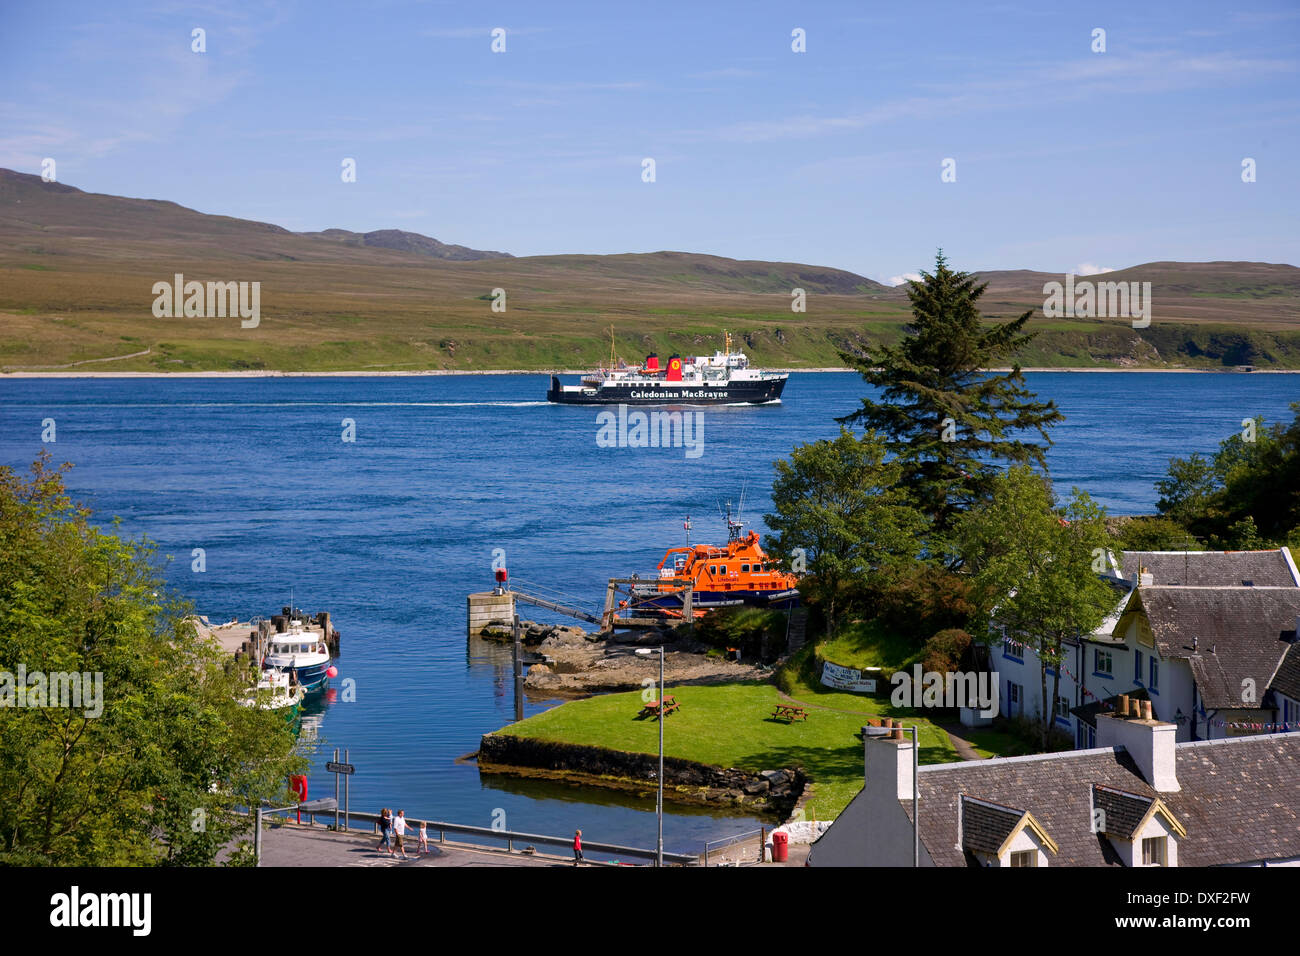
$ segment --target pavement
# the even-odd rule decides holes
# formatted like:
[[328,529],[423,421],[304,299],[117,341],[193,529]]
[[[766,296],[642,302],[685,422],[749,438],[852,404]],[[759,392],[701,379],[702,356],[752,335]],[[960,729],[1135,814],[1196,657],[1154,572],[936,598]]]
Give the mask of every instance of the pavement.
[[[408,840],[407,859],[376,850],[379,837],[365,830],[340,833],[319,826],[299,825],[290,822],[271,826],[263,834],[262,867],[538,867],[573,866],[572,858],[551,853],[522,853],[465,844],[430,842],[428,854],[418,853],[418,838]],[[789,859],[784,863],[758,862],[757,839],[710,855],[709,866],[803,866],[810,849],[807,845],[789,846]]]
[[418,838],[408,838],[408,859],[375,850],[379,837],[366,831],[339,833],[319,827],[301,826],[289,823],[271,827],[264,832],[261,865],[265,867],[347,867],[500,866],[573,866],[572,859],[548,854],[529,854],[458,844],[439,844],[430,841],[428,854],[418,853]]

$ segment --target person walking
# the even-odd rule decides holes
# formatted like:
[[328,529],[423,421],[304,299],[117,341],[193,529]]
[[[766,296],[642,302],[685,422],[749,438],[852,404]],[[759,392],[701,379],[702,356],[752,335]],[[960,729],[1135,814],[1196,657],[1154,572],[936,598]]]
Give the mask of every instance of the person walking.
[[573,843],[574,861],[574,865],[577,866],[583,861],[582,844],[581,842],[582,830],[576,829]]
[[394,855],[396,851],[401,851],[402,860],[408,858],[404,848],[404,836],[407,826],[407,822],[404,816],[404,810],[399,809],[396,816],[392,819],[392,824],[394,835],[394,848],[389,852]]
[[381,834],[381,840],[376,849],[378,853],[386,849],[392,854],[391,840],[390,838],[392,822],[391,813],[389,808],[384,807],[381,812],[379,823]]
[[428,854],[427,828],[427,821],[421,821],[419,829],[419,849],[422,854]]

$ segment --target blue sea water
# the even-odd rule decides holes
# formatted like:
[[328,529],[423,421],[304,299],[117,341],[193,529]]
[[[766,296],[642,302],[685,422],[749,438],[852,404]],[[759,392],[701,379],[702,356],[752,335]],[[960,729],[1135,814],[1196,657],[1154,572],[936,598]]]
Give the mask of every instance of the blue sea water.
[[[214,621],[273,613],[290,600],[309,610],[329,610],[342,636],[341,676],[356,680],[357,700],[321,706],[320,737],[352,752],[352,808],[402,807],[410,814],[489,827],[503,810],[509,829],[560,835],[581,826],[588,841],[654,845],[654,801],[543,782],[489,777],[459,758],[513,717],[509,650],[465,636],[465,594],[490,587],[493,550],[503,548],[513,577],[548,584],[598,609],[607,577],[652,570],[666,548],[682,543],[682,519],[693,516],[693,540],[726,539],[716,503],[746,489],[744,518],[758,528],[769,503],[772,463],[797,444],[836,434],[834,418],[852,411],[866,388],[855,374],[793,375],[780,406],[703,408],[702,454],[691,458],[683,448],[603,448],[596,443],[598,409],[547,405],[545,376],[191,379],[0,379],[0,463],[24,470],[42,448],[75,465],[67,485],[103,522],[120,515],[124,533],[149,536],[169,556],[168,580]],[[1067,420],[1055,429],[1048,461],[1058,492],[1081,486],[1116,515],[1154,511],[1154,485],[1172,456],[1211,452],[1252,415],[1289,422],[1289,403],[1300,399],[1300,376],[1268,374],[1031,373],[1030,387],[1057,402]],[[753,827],[756,822],[670,808],[664,831],[668,850],[697,851],[703,842]],[[323,752],[309,781],[312,797],[334,793]],[[191,572],[191,549],[206,551],[206,572]],[[42,421],[53,418],[57,441],[42,446]],[[355,442],[342,441],[345,418],[355,422]],[[529,714],[557,703],[529,700]]]

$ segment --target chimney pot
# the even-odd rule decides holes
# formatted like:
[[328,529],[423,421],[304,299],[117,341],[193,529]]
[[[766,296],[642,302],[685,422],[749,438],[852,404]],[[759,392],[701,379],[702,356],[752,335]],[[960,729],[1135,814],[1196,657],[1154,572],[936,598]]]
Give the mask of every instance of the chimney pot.
[[1119,695],[1116,711],[1116,715],[1122,717],[1127,717],[1129,709],[1129,698],[1127,694]]
[[1142,712],[1142,717],[1149,720],[1152,719],[1152,705],[1150,700],[1141,700]]

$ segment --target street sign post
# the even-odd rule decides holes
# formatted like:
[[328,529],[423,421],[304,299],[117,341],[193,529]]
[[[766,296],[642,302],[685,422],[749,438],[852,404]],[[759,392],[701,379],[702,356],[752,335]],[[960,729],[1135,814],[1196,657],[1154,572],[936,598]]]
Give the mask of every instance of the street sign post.
[[343,762],[338,762],[339,752],[335,747],[334,754],[334,760],[326,763],[325,767],[326,771],[335,774],[335,795],[334,799],[335,821],[335,828],[337,832],[340,828],[338,801],[339,792],[339,776],[344,775],[344,795],[343,830],[348,829],[349,822],[348,817],[350,789],[350,776],[355,773],[355,766],[348,762],[349,752],[345,748]]

